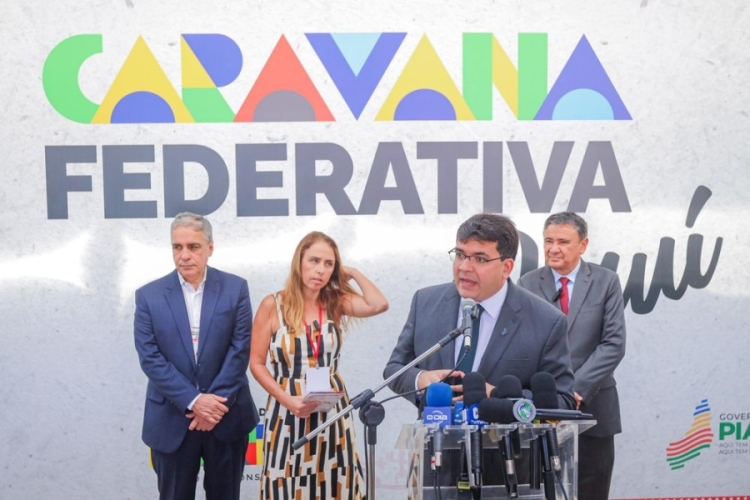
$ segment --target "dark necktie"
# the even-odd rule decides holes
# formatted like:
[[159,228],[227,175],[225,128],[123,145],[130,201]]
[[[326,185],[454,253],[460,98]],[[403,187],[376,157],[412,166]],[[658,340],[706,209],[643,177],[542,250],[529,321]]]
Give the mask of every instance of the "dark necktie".
[[569,309],[569,291],[567,285],[570,280],[566,277],[561,277],[559,280],[561,284],[560,297],[560,306],[563,313],[567,316]]
[[477,304],[477,317],[472,321],[471,344],[469,351],[465,355],[456,369],[465,373],[468,373],[472,371],[473,366],[476,354],[479,335],[480,320],[484,309],[481,305]]

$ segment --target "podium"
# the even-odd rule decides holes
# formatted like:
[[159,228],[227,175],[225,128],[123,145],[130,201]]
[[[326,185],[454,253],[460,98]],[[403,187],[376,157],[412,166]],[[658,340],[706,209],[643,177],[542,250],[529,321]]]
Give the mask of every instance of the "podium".
[[[560,473],[554,480],[554,495],[557,500],[577,500],[578,434],[595,425],[595,420],[563,421],[557,424],[538,424],[516,423],[506,425],[490,424],[480,427],[473,425],[450,425],[442,428],[443,440],[443,463],[438,475],[431,466],[433,436],[439,429],[437,424],[414,423],[403,426],[396,444],[397,449],[409,451],[410,463],[407,484],[408,499],[416,500],[452,500],[469,499],[480,490],[482,500],[509,499],[508,492],[504,483],[504,463],[500,449],[504,436],[509,435],[515,444],[518,499],[545,499],[545,484],[536,489],[530,474],[531,459],[540,460],[539,456],[533,458],[530,449],[537,447],[549,429],[556,429],[560,461]],[[468,489],[466,472],[471,481],[471,471],[467,469],[471,454],[471,432],[481,433],[482,459],[482,484],[480,489],[473,485]]]

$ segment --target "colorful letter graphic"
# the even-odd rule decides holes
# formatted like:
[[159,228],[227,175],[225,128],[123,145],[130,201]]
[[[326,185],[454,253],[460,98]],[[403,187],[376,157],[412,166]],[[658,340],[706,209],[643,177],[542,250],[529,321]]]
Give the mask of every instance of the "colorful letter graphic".
[[62,41],[51,51],[45,62],[43,70],[43,87],[48,100],[57,112],[72,121],[80,123],[90,123],[98,108],[97,104],[85,97],[79,85],[79,71],[84,62],[92,56],[102,52],[102,35],[90,34],[88,35],[77,35]]
[[711,428],[711,419],[710,410],[707,399],[703,399],[700,404],[696,406],[692,425],[686,433],[684,438],[669,444],[666,451],[667,457],[667,462],[672,470],[683,468],[686,462],[695,458],[700,455],[701,450],[709,448],[713,439],[713,434]]
[[183,34],[181,41],[182,65],[182,99],[196,122],[233,122],[235,114],[217,88],[229,85],[236,79],[242,68],[242,54],[238,46],[232,39],[220,34]]
[[361,114],[405,37],[407,33],[352,33],[348,34],[308,33],[307,38],[335,84],[355,118],[359,118]]
[[427,36],[423,35],[415,50],[377,115],[376,120],[380,121],[403,120],[473,120],[474,116],[455,85]]
[[[44,91],[52,107],[65,118],[80,123],[140,123],[297,122],[335,121],[334,116],[284,35],[280,38],[236,115],[219,90],[235,82],[243,67],[243,54],[235,41],[221,33],[183,34],[180,39],[181,63],[181,95],[174,87],[142,37],[138,38],[100,104],[94,103],[83,94],[79,81],[84,64],[90,57],[102,53],[102,34],[76,35],[64,40],[52,49],[44,64],[42,78]],[[493,90],[498,91],[511,113],[519,120],[632,120],[631,116],[586,37],[582,36],[548,93],[548,35],[544,33],[519,33],[517,67],[492,33],[463,33],[463,89],[459,90],[427,36],[423,35],[376,114],[376,121],[413,120],[493,120]],[[355,119],[361,117],[406,37],[406,33],[326,33],[306,33],[307,39]]]
[[535,120],[630,120],[631,117],[584,34],[580,40],[560,74],[536,116]]
[[235,122],[281,122],[304,121],[335,121],[331,113],[285,37],[282,35],[254,85],[250,91],[235,118]]
[[92,123],[188,123],[195,122],[193,118],[142,37],[139,37],[93,118]]
[[547,34],[524,33],[518,34],[518,70],[513,64],[505,51],[491,33],[466,33],[463,37],[463,96],[478,120],[489,120],[493,118],[492,99],[492,86],[496,87],[515,117],[524,120],[532,120],[547,93]]
[[[263,448],[264,428],[263,424],[259,424],[249,433],[248,444],[246,451],[245,458],[248,465],[263,465]],[[148,452],[149,456],[149,467],[153,470],[153,462],[151,449],[149,448]],[[203,461],[201,458],[201,465],[203,465]]]
[[248,445],[245,456],[247,464],[252,465],[263,465],[263,439],[264,429],[263,424],[258,424],[255,429],[252,430],[249,435]]

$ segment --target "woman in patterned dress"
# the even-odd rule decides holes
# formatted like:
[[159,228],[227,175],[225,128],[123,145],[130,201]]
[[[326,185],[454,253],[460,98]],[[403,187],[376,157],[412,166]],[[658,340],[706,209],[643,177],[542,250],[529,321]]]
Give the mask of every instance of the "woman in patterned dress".
[[[327,413],[315,412],[316,403],[303,403],[307,370],[325,368],[328,372],[332,390],[346,391],[343,379],[338,371],[340,352],[349,318],[364,318],[384,312],[388,307],[387,301],[377,287],[358,270],[343,266],[336,243],[322,232],[311,232],[302,239],[295,250],[290,272],[283,290],[264,299],[257,311],[253,325],[250,364],[251,373],[269,394],[264,423],[264,463],[261,478],[261,499],[364,499],[366,490],[356,446],[354,423],[351,413],[328,428],[298,450],[291,449],[293,443],[325,422]],[[350,403],[346,394],[331,411],[332,416]],[[363,293],[358,293],[348,282],[353,279]],[[265,362],[270,354],[271,371]]]

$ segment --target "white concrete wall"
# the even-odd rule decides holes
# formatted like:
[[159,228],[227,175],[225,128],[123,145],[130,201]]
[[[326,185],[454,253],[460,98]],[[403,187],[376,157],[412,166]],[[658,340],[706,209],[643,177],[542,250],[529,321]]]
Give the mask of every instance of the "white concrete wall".
[[[170,270],[169,221],[164,215],[163,144],[200,144],[221,154],[231,180],[226,201],[209,216],[216,228],[213,265],[248,278],[253,305],[282,286],[296,242],[309,230],[325,230],[339,242],[346,263],[360,268],[380,286],[392,305],[386,314],[363,322],[349,339],[342,368],[352,395],[378,384],[416,288],[450,279],[449,251],[459,222],[482,209],[482,143],[490,141],[526,141],[540,180],[556,140],[575,142],[551,209],[531,213],[507,146],[503,147],[503,209],[538,245],[545,216],[567,208],[587,148],[592,141],[610,142],[631,210],[614,213],[608,200],[593,199],[583,214],[592,228],[588,259],[600,263],[607,251],[618,254],[621,283],[627,285],[635,254],[645,254],[645,287],[652,283],[661,238],[674,238],[674,280],[684,276],[689,235],[702,235],[700,262],[703,275],[721,239],[715,271],[704,289],[688,288],[678,301],[660,294],[650,313],[636,314],[628,304],[628,353],[617,372],[625,432],[617,438],[617,458],[612,490],[613,498],[748,495],[749,439],[748,339],[749,273],[743,257],[747,253],[750,180],[748,170],[750,13],[744,1],[690,3],[650,0],[635,2],[425,2],[295,2],[284,0],[242,3],[34,0],[5,4],[0,22],[2,57],[0,140],[1,174],[0,323],[0,497],[10,499],[155,498],[156,484],[140,434],[145,384],[132,341],[133,290]],[[71,122],[52,108],[42,87],[43,65],[52,49],[70,36],[94,33],[103,36],[103,53],[86,61],[79,72],[81,89],[92,102],[100,103],[139,35],[143,37],[179,93],[181,33],[223,33],[241,47],[245,62],[237,79],[221,91],[236,112],[281,35],[285,35],[337,121],[326,123],[267,123],[94,125]],[[518,121],[496,93],[493,121],[375,122],[375,117],[424,33],[461,89],[461,37],[464,32],[492,32],[515,63],[519,32],[547,32],[550,88],[582,35],[587,37],[633,119],[622,121]],[[382,201],[376,215],[338,215],[324,196],[317,196],[316,216],[296,216],[295,143],[336,143],[353,159],[354,174],[345,191],[358,208],[379,142],[402,142],[424,214],[406,214],[398,201]],[[355,119],[304,35],[310,32],[400,32],[408,33],[360,118]],[[260,198],[289,199],[289,217],[237,217],[235,144],[286,143],[288,160],[264,165],[258,169],[283,172],[283,187],[260,189]],[[104,218],[103,149],[104,145],[154,145],[155,161],[127,164],[125,172],[150,172],[151,188],[126,191],[125,200],[156,200],[158,218]],[[96,162],[68,166],[68,175],[91,176],[92,191],[68,193],[68,218],[48,219],[47,146],[95,146]],[[479,143],[478,159],[459,161],[456,214],[439,214],[435,160],[417,159],[417,142],[464,141]],[[696,405],[707,398],[711,411],[712,446],[678,470],[669,470],[665,448],[688,432]],[[389,402],[378,453],[383,462],[380,498],[394,498],[395,457],[390,450],[401,424],[413,418],[413,409],[403,401]],[[186,178],[187,195],[197,198],[206,190],[207,176],[198,166],[190,166]],[[712,192],[691,228],[685,224],[692,197],[701,185]],[[248,466],[243,498],[256,498],[258,467]],[[740,419],[741,438],[719,435],[729,418]],[[262,406],[266,400],[263,391],[253,382],[252,393]],[[317,172],[324,176],[332,167],[320,164]]]

